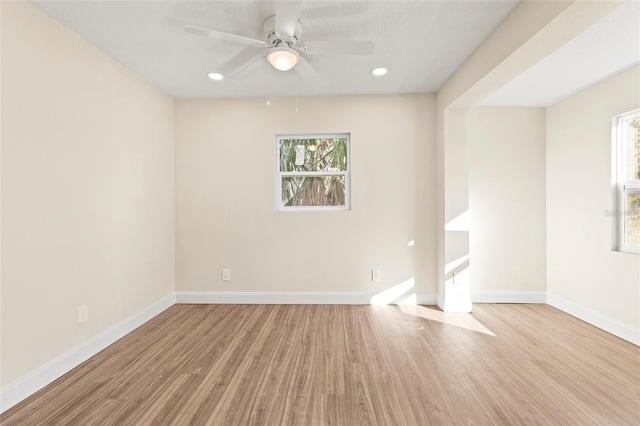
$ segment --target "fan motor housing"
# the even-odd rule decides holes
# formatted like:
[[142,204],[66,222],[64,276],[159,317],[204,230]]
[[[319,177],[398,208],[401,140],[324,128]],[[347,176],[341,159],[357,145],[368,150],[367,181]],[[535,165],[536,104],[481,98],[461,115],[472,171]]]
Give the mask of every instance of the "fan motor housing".
[[285,44],[289,47],[295,46],[298,44],[303,28],[302,24],[298,21],[296,22],[296,26],[293,37],[289,38],[286,38],[278,34],[275,29],[275,24],[276,18],[274,14],[265,21],[263,26],[267,41],[269,45],[276,47]]

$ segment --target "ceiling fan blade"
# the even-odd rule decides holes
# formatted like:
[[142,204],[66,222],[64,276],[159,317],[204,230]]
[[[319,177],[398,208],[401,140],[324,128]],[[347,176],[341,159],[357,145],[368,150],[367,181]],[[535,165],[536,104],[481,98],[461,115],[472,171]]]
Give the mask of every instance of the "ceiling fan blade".
[[308,41],[302,44],[302,48],[305,53],[312,54],[341,55],[372,55],[374,50],[374,45],[372,41],[346,41]]
[[245,37],[223,32],[212,30],[194,26],[188,25],[184,29],[185,32],[197,35],[209,37],[221,40],[233,42],[252,46],[257,47],[267,47],[266,43],[262,41]]
[[230,70],[227,72],[229,79],[236,79],[241,73],[249,68],[256,63],[265,58],[264,53],[256,55],[255,51],[248,49],[250,51],[241,54],[232,59],[231,61],[226,64],[225,69]]
[[304,58],[300,57],[298,62],[294,68],[298,75],[304,79],[313,89],[318,89],[326,85],[326,82],[323,78]]
[[275,29],[278,34],[286,38],[292,38],[296,28],[301,4],[301,0],[296,0],[294,1],[278,1],[277,4],[276,10]]

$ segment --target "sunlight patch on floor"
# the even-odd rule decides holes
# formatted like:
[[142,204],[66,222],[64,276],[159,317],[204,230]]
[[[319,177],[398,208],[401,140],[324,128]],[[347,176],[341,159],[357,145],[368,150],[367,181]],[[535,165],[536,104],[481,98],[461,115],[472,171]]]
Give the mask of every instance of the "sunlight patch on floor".
[[[398,305],[398,308],[404,313],[437,322],[458,327],[472,331],[494,336],[496,335],[476,319],[469,313],[463,313],[443,312],[438,309],[422,306],[417,304],[417,296],[414,289],[414,279],[413,277],[401,283],[380,292],[371,297],[370,302],[373,305]],[[457,261],[465,262],[465,256]]]
[[398,307],[402,312],[430,320],[442,323],[493,336],[496,335],[476,319],[470,313],[451,313],[443,312],[437,309],[416,305],[403,305]]

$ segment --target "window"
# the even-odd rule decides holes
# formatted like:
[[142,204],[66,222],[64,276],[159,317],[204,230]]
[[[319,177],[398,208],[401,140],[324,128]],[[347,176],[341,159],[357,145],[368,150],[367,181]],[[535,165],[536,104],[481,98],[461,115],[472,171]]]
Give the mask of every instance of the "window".
[[614,118],[614,143],[616,179],[617,226],[617,247],[621,251],[640,254],[640,108]]
[[350,161],[349,146],[350,138],[348,134],[339,134],[335,135],[286,135],[276,136],[278,160],[276,178],[276,209],[286,211],[315,210],[348,210],[350,206]]

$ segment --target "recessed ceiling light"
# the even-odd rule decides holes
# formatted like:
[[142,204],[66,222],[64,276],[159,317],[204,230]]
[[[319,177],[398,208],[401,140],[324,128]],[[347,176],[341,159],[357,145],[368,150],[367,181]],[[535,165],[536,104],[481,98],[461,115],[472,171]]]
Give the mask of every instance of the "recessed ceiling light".
[[371,74],[375,76],[382,76],[386,74],[387,74],[388,70],[386,68],[380,67],[379,68],[375,68],[371,70]]
[[216,72],[212,72],[208,74],[208,76],[210,79],[218,81],[223,79],[225,77],[221,74]]

